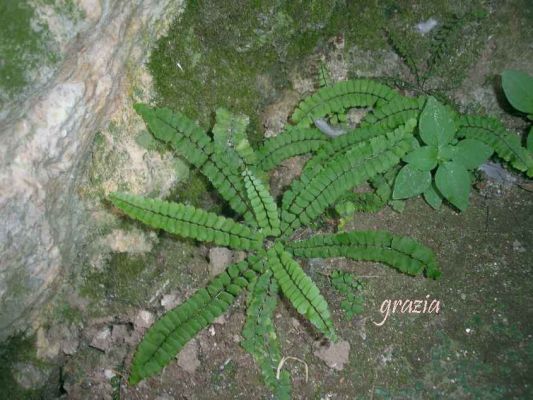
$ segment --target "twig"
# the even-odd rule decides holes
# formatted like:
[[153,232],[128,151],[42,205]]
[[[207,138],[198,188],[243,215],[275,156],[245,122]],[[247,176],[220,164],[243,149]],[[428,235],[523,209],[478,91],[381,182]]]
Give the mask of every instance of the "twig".
[[276,379],[279,380],[280,378],[281,370],[283,366],[287,360],[293,360],[298,361],[304,364],[305,368],[305,381],[307,384],[308,380],[308,366],[306,362],[296,357],[290,356],[286,356],[281,359],[278,365],[276,375]]

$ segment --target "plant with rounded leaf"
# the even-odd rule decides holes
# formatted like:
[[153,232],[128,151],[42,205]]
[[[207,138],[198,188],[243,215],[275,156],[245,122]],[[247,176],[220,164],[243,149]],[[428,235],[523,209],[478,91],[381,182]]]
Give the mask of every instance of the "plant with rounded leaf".
[[472,179],[470,171],[476,169],[492,155],[493,149],[489,146],[475,139],[462,139],[458,140],[456,136],[457,130],[454,114],[434,98],[429,97],[420,116],[419,125],[419,137],[422,144],[402,158],[406,164],[399,171],[394,184],[393,199],[404,199],[416,196],[423,193],[425,199],[433,208],[439,208],[444,197],[452,204],[462,211],[467,208]]
[[[520,71],[512,70],[507,70],[502,73],[502,86],[507,98],[513,107],[519,111],[526,114],[529,120],[533,121],[533,77],[530,76]],[[531,125],[527,139],[527,148],[533,152],[533,127]]]

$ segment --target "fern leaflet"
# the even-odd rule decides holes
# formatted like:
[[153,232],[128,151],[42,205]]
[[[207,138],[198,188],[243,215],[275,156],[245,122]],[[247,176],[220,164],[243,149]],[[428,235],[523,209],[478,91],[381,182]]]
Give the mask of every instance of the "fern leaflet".
[[298,128],[290,127],[274,137],[266,140],[257,152],[257,167],[264,172],[269,171],[277,166],[283,161],[287,159],[298,155],[302,155],[316,150],[329,141],[325,135],[316,129],[308,128]]
[[498,120],[492,118],[477,116],[461,116],[459,120],[459,125],[458,136],[478,140],[487,144],[493,148],[498,156],[509,163],[518,170],[526,172],[529,177],[533,177],[533,157],[526,147],[521,146],[519,137],[508,132]]
[[203,241],[210,242],[235,249],[261,249],[263,238],[259,233],[254,232],[247,226],[209,212],[187,205],[120,193],[113,193],[110,197],[112,203],[129,216],[157,229],[162,229],[170,233]]
[[264,236],[278,236],[281,234],[280,227],[280,222],[278,210],[274,200],[264,185],[259,179],[255,177],[249,169],[245,169],[243,172],[244,181],[250,203],[254,213],[256,222],[261,232]]
[[395,236],[387,232],[379,231],[356,231],[354,232],[315,236],[309,239],[290,243],[286,248],[296,256],[309,258],[326,257],[346,257],[356,260],[376,261],[387,264],[406,274],[415,275],[425,272],[428,277],[437,278],[440,274],[434,253],[428,248],[408,237]]
[[327,303],[310,277],[306,275],[298,263],[292,257],[289,253],[285,251],[280,243],[276,243],[267,253],[267,263],[282,291],[299,313],[303,315],[322,333],[331,340],[336,341],[336,336]]
[[283,400],[287,400],[291,399],[291,394],[290,375],[288,371],[282,371],[279,381],[276,377],[276,369],[282,357],[280,344],[273,323],[273,314],[278,301],[278,285],[270,270],[266,270],[251,286],[248,301],[247,315],[245,324],[243,328],[242,335],[244,339],[241,343],[242,347],[251,354],[260,367],[265,382],[269,389],[273,391],[276,399]]
[[310,126],[315,119],[322,118],[330,114],[341,113],[347,109],[355,107],[371,107],[375,105],[388,102],[398,94],[389,87],[377,82],[363,79],[355,79],[336,83],[330,86],[324,87],[302,101],[294,112],[291,118],[294,123],[300,127]]

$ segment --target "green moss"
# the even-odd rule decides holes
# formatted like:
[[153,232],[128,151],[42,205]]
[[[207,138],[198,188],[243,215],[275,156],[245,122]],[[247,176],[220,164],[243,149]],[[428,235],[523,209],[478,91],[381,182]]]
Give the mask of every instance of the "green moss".
[[34,346],[35,336],[26,336],[22,334],[18,334],[9,338],[4,342],[0,343],[0,388],[3,398],[7,398],[16,400],[20,399],[29,400],[42,398],[41,394],[39,390],[27,390],[19,386],[13,377],[14,365],[20,362],[31,362],[37,366],[44,366],[44,363],[36,359]]
[[[383,24],[385,12],[375,7],[366,7],[363,1],[352,2],[316,0],[309,2],[291,2],[287,1],[267,2],[245,1],[197,2],[189,2],[183,15],[172,26],[167,36],[160,39],[151,57],[150,66],[160,105],[176,109],[197,120],[205,129],[212,126],[215,109],[221,106],[250,117],[249,133],[253,144],[262,139],[262,125],[259,117],[262,107],[272,101],[289,83],[289,73],[297,66],[306,69],[306,57],[312,55],[318,47],[324,47],[332,36],[343,33],[349,37],[352,43],[364,46],[383,42],[381,34],[376,35],[377,28]],[[259,77],[266,78],[272,87],[263,88]]]
[[58,55],[49,50],[50,35],[47,25],[36,22],[34,9],[26,1],[2,1],[0,5],[0,102],[8,100],[23,89],[31,81],[30,72],[44,64],[54,64],[58,59]]
[[158,243],[149,254],[112,253],[104,268],[99,271],[85,271],[80,293],[91,301],[89,313],[96,315],[107,315],[114,312],[123,312],[133,307],[138,308],[146,307],[156,294],[158,290],[170,290],[177,287],[182,287],[191,281],[189,268],[193,266],[195,262],[196,253],[194,249],[194,243],[178,242],[170,235],[162,235]]

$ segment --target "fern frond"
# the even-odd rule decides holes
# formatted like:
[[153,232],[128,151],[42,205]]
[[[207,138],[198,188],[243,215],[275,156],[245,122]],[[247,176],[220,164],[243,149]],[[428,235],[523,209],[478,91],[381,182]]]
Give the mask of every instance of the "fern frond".
[[526,172],[529,177],[533,177],[533,156],[527,149],[521,145],[519,137],[507,131],[500,121],[493,118],[477,116],[461,116],[459,119],[459,129],[457,135],[461,137],[478,140],[492,147],[498,156],[509,163],[515,168],[520,171]]
[[414,98],[399,96],[389,102],[367,114],[366,115],[361,122],[360,127],[366,127],[370,126],[377,127],[383,127],[389,129],[394,129],[406,123],[408,120],[413,118],[418,120],[418,117],[424,106],[427,98],[423,96]]
[[423,272],[429,277],[437,279],[440,274],[435,255],[429,248],[408,237],[397,236],[381,231],[357,231],[353,232],[325,235],[318,235],[306,240],[291,242],[286,249],[296,256],[308,258],[327,257],[346,257],[356,260],[360,260],[381,262],[391,266],[403,273],[411,275],[417,275]]
[[343,217],[349,216],[355,212],[376,212],[383,208],[391,198],[392,194],[392,183],[398,171],[398,168],[394,168],[386,173],[375,176],[370,182],[371,186],[376,190],[374,192],[366,193],[350,193],[349,197],[344,199],[335,206],[335,210]]
[[437,70],[450,64],[449,56],[455,46],[456,47],[460,38],[461,29],[464,24],[465,20],[455,15],[453,15],[438,26],[434,31],[430,51],[431,55],[427,63],[424,79],[426,79],[434,75],[436,70]]
[[289,127],[278,135],[265,141],[261,147],[257,151],[257,167],[261,170],[266,172],[271,170],[277,166],[283,161],[294,156],[306,154],[315,151],[323,145],[329,142],[329,139],[317,129],[309,128],[299,128]]
[[294,260],[290,254],[284,250],[282,245],[278,242],[267,252],[267,263],[281,289],[284,294],[299,313],[303,315],[322,333],[331,340],[335,341],[336,337],[327,302],[326,301],[310,277],[306,275],[299,264]]
[[223,108],[219,108],[216,112],[216,122],[213,128],[213,135],[216,153],[222,154],[234,164],[236,171],[243,164],[247,165],[254,164],[256,160],[255,154],[248,141],[246,131],[249,121],[248,117],[236,115]]
[[225,246],[235,249],[261,249],[263,237],[258,233],[253,231],[247,226],[209,212],[187,205],[120,193],[111,193],[110,198],[111,202],[129,216],[157,229],[162,229],[170,233],[207,242],[212,242],[221,246]]
[[399,38],[396,33],[388,29],[385,30],[390,44],[396,53],[409,69],[411,73],[415,78],[418,84],[420,80],[420,77],[417,65],[412,56],[404,41]]
[[385,172],[400,162],[401,157],[413,148],[413,136],[401,131],[397,131],[373,138],[355,146],[345,153],[341,153],[331,160],[323,169],[313,176],[306,175],[300,177],[283,196],[282,207],[282,233],[287,236],[302,224],[306,224],[318,217],[330,206],[334,204],[345,192],[372,178],[378,174]]
[[215,152],[213,143],[210,137],[192,121],[180,113],[175,113],[165,108],[151,108],[143,104],[136,104],[135,108],[145,121],[152,134],[158,139],[170,145],[175,152],[200,170],[209,180],[222,197],[227,201],[231,208],[244,217],[247,222],[254,221],[251,211],[247,206],[244,184],[238,168],[232,160],[227,157],[225,153]]
[[249,169],[245,169],[243,172],[244,181],[247,192],[248,198],[254,213],[257,225],[264,236],[278,236],[281,234],[280,227],[280,222],[278,209],[274,200],[259,178],[255,177]]
[[144,120],[154,137],[162,142],[170,144],[174,150],[182,157],[197,168],[201,168],[213,152],[213,144],[208,134],[186,116],[178,112],[173,112],[167,108],[152,108],[144,104],[135,104],[134,107],[136,111]]
[[[351,149],[353,146],[375,137],[381,136],[391,131],[391,129],[378,126],[370,126],[362,128],[357,128],[345,134],[327,142],[325,145],[321,146],[314,156],[306,163],[301,176],[315,176],[323,167],[327,165],[330,160]],[[412,133],[416,122],[410,124],[401,126],[395,129],[396,132]]]
[[321,62],[318,68],[318,80],[319,86],[320,88],[333,85],[332,84],[331,75],[327,66],[324,62]]
[[344,110],[355,107],[371,107],[377,104],[385,103],[399,95],[387,86],[377,82],[363,79],[355,79],[336,83],[330,86],[324,87],[320,89],[312,95],[302,100],[291,117],[292,120],[297,126],[302,127],[310,126],[315,119],[322,118],[330,114],[337,113],[342,113]]
[[258,272],[262,273],[264,268],[260,258],[253,256],[242,262],[229,266],[226,271],[217,276],[208,286],[197,291],[185,302],[162,316],[147,332],[139,345],[133,359],[129,379],[129,384],[134,384],[157,373],[169,363],[190,339],[203,329],[209,325],[219,316],[225,312],[245,288],[256,279]]
[[267,270],[251,285],[248,300],[246,321],[242,333],[244,339],[241,343],[242,347],[251,354],[259,366],[264,380],[268,388],[273,391],[277,400],[291,400],[291,385],[289,372],[285,370],[281,373],[279,381],[276,377],[276,369],[282,357],[281,348],[273,323],[273,314],[278,301],[278,285],[270,270]]

